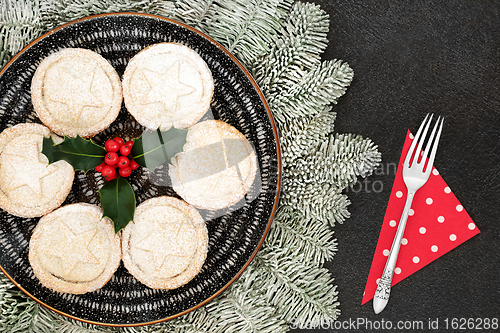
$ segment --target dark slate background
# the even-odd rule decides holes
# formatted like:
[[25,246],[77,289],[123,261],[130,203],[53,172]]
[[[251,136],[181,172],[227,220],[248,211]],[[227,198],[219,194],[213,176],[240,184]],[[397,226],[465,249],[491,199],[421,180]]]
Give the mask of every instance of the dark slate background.
[[[353,82],[334,109],[338,114],[334,131],[341,133],[357,133],[370,138],[379,146],[384,169],[369,177],[368,190],[349,192],[351,218],[335,228],[339,249],[334,259],[325,265],[331,270],[338,286],[341,314],[339,321],[391,321],[394,327],[399,320],[423,321],[427,332],[429,320],[439,320],[439,332],[452,332],[451,328],[445,329],[445,319],[450,325],[453,318],[474,318],[478,324],[481,318],[500,318],[500,128],[500,1],[446,0],[437,1],[339,0],[315,0],[330,16],[329,46],[324,55],[324,60],[341,59],[349,63],[355,74]],[[386,309],[378,316],[373,313],[371,301],[361,307],[362,296],[395,174],[385,167],[392,162],[397,164],[407,129],[415,131],[427,113],[445,116],[445,125],[435,164],[445,180],[477,225],[481,233],[396,285]],[[357,330],[337,329],[331,324],[322,330],[294,330],[294,332],[372,332],[362,325]],[[384,184],[379,194],[370,187],[376,180]],[[477,331],[466,329],[460,332]]]

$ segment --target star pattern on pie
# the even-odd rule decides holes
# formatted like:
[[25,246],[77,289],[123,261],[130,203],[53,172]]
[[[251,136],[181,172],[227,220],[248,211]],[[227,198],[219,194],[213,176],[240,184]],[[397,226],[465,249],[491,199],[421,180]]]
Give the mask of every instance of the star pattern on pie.
[[236,171],[236,176],[243,187],[243,181],[240,169],[238,163],[241,162],[240,157],[233,154],[233,148],[237,145],[233,144],[233,140],[239,140],[237,139],[225,139],[220,136],[220,140],[222,151],[222,155],[224,158],[225,169],[218,172],[209,176],[211,177],[213,186],[211,186],[211,193],[224,192],[224,189],[219,189],[221,180],[229,176],[227,172],[231,167],[235,167]]
[[65,276],[69,275],[76,265],[80,262],[91,264],[99,264],[99,260],[95,256],[88,248],[90,243],[96,234],[98,229],[94,228],[76,235],[64,222],[60,222],[60,238],[58,243],[45,249],[43,252],[47,255],[58,257],[61,259],[63,269]]
[[185,249],[180,246],[177,239],[180,230],[184,222],[181,221],[169,223],[163,223],[155,221],[151,234],[138,242],[135,246],[138,249],[151,252],[153,256],[155,268],[157,271],[161,268],[168,256],[185,257],[189,256]]
[[162,103],[168,112],[173,112],[177,111],[178,104],[177,103],[179,96],[189,95],[197,90],[193,87],[181,82],[179,76],[181,66],[180,61],[176,61],[163,75],[145,68],[142,72],[152,89],[145,95],[141,104]]
[[101,102],[91,91],[92,84],[94,76],[94,71],[87,72],[79,77],[75,77],[64,68],[59,68],[59,77],[62,87],[49,97],[53,101],[65,104],[67,105],[69,112],[74,121],[78,120],[82,112],[84,107],[102,107],[103,105]]
[[242,172],[240,168],[240,163],[244,161],[251,154],[246,148],[243,152],[241,145],[245,142],[241,139],[226,139],[220,138],[223,143],[225,157],[226,167],[229,169],[234,167],[236,170],[238,180],[242,183],[242,186],[244,186],[243,181],[244,183]]
[[40,151],[36,142],[28,145],[24,155],[5,154],[6,161],[14,171],[15,175],[11,177],[8,187],[9,190],[14,190],[22,186],[27,186],[34,192],[36,196],[41,197],[42,193],[41,180],[47,176],[58,170],[58,167],[52,164],[50,165],[40,162],[39,158],[39,153]]

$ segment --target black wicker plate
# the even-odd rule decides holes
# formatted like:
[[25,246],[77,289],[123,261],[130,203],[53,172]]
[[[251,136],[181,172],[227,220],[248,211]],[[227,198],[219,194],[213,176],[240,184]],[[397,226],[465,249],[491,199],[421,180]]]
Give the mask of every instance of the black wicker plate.
[[[46,56],[63,48],[78,47],[90,49],[102,55],[122,75],[129,60],[138,52],[149,45],[161,42],[179,42],[194,49],[208,64],[215,81],[215,89],[210,111],[205,118],[214,117],[235,126],[254,145],[259,161],[260,174],[248,196],[238,204],[221,212],[200,212],[206,217],[210,240],[207,259],[200,273],[185,286],[169,291],[153,290],[140,283],[121,265],[111,280],[100,290],[82,295],[65,294],[52,291],[42,286],[34,275],[28,261],[28,242],[38,219],[23,219],[0,211],[0,267],[15,284],[36,301],[66,316],[90,323],[117,326],[140,325],[163,321],[188,312],[208,302],[230,285],[245,269],[258,251],[269,228],[277,206],[281,173],[281,160],[276,128],[268,107],[255,82],[241,64],[219,44],[205,35],[183,24],[164,18],[142,14],[120,13],[93,16],[72,22],[51,31],[34,41],[19,53],[0,73],[0,130],[25,122],[40,122],[33,110],[30,94],[31,79],[38,65]],[[153,175],[142,169],[129,180],[135,191],[138,204],[146,199],[162,195],[177,196],[170,187],[166,168],[161,168]],[[100,203],[97,191],[104,182],[100,175],[90,170],[86,175],[77,171],[73,188],[65,204],[77,202]],[[119,117],[108,129],[94,137],[94,141],[101,144],[107,139],[115,136],[136,137],[143,131],[123,106]]]

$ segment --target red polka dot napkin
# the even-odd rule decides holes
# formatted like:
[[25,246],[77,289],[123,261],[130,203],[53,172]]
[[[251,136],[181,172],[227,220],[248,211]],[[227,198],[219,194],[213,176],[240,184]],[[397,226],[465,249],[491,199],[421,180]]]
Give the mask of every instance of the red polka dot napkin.
[[[464,242],[480,232],[477,227],[440,175],[438,170],[434,168],[427,183],[416,192],[409,215],[393,277],[392,285],[394,285]],[[373,299],[378,280],[381,276],[387,259],[406,200],[407,190],[402,177],[402,165],[412,140],[408,131],[387,208],[362,301],[362,305]]]

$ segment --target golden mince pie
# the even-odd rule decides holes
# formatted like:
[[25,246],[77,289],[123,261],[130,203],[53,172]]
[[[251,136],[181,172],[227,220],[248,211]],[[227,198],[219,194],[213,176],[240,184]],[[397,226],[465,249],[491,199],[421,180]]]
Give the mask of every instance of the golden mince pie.
[[149,199],[137,206],[133,222],[129,223],[125,228],[122,235],[123,261],[125,266],[131,274],[141,282],[151,288],[158,289],[175,289],[187,283],[198,274],[206,258],[208,243],[208,233],[205,223],[197,210],[183,201],[172,197],[164,196]]
[[82,137],[91,137],[105,129],[115,120],[119,113],[122,101],[122,92],[120,79],[114,68],[100,55],[90,50],[77,48],[67,48],[49,56],[42,61],[35,72],[32,82],[31,93],[34,109],[42,122],[54,132],[58,134],[74,138],[78,135]]
[[214,88],[214,83],[210,70],[202,58],[193,50],[188,47],[175,43],[162,43],[152,45],[141,51],[132,58],[126,68],[123,78],[123,91],[125,104],[128,110],[141,125],[153,130],[160,128],[163,132],[173,126],[177,128],[187,128],[199,121],[209,108]]
[[183,151],[172,158],[172,165],[169,170],[173,188],[185,201],[197,208],[215,210],[227,207],[240,201],[250,189],[256,176],[257,168],[257,162],[255,153],[249,141],[234,127],[224,122],[217,120],[207,120],[199,123],[189,129]]
[[[49,165],[47,157],[41,153],[43,138],[51,135],[49,129],[39,124],[18,124],[3,131],[0,135],[0,207],[13,215],[30,218],[41,216],[50,212],[61,205],[71,190],[74,177],[74,169],[69,163],[61,160]],[[51,136],[56,140],[62,140],[55,136]]]
[[114,229],[111,220],[102,217],[102,209],[97,206],[84,203],[78,203],[64,206],[42,217],[34,230],[29,243],[29,261],[33,269],[34,273],[43,285],[55,291],[67,293],[80,294],[94,291],[104,286],[110,279],[118,267],[121,259],[121,246],[120,237],[114,233]]

